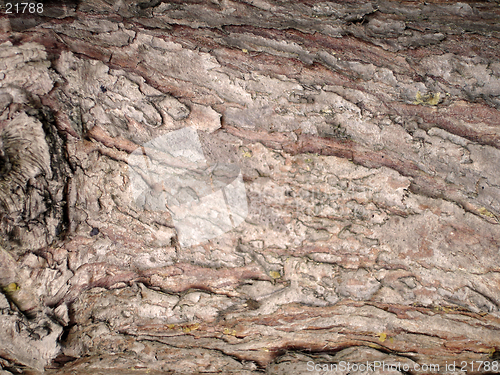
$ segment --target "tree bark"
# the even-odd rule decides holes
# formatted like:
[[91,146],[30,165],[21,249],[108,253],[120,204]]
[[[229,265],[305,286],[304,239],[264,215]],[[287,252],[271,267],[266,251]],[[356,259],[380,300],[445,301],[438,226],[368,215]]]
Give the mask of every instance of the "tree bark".
[[[0,39],[0,282],[5,294],[0,296],[0,373],[108,374],[223,373],[254,374],[357,373],[361,366],[393,365],[388,373],[454,373],[449,366],[454,363],[457,373],[485,373],[479,362],[500,363],[500,62],[500,3],[496,2],[299,1],[265,0],[160,1],[91,0],[51,2],[22,14],[4,2]],[[359,367],[342,370],[341,364]]]

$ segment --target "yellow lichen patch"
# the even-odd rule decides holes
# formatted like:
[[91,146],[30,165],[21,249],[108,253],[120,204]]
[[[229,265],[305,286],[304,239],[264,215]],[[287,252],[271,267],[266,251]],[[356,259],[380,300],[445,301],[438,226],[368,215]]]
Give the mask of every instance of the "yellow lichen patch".
[[246,49],[242,49],[243,54],[244,53],[248,53],[248,50]]
[[223,333],[226,335],[236,336],[236,330],[227,328],[224,328]]
[[478,210],[480,214],[491,218],[495,218],[495,215],[489,211],[484,207],[482,207]]
[[500,353],[495,349],[497,348],[492,348],[488,350],[489,356],[490,358],[494,358]]
[[251,150],[246,147],[241,147],[240,149],[242,152],[242,156],[246,158],[249,158],[253,156],[253,154]]
[[383,333],[379,333],[378,335],[379,337],[379,341],[383,343],[384,342],[385,342],[387,338],[387,334],[382,332]]
[[197,323],[194,324],[182,326],[182,331],[185,333],[189,333],[198,329],[199,328],[199,324]]
[[277,279],[281,277],[281,274],[279,272],[275,271],[270,271],[269,274],[273,279]]
[[4,292],[7,293],[11,293],[16,291],[20,289],[19,285],[15,283],[11,283],[4,287]]
[[495,348],[479,348],[478,347],[477,352],[482,353],[489,354],[491,357],[495,352]]
[[175,325],[173,324],[167,324],[167,327],[170,329],[174,329],[175,327]]
[[416,95],[416,99],[414,103],[414,104],[421,105],[425,105],[423,104],[430,105],[438,105],[440,100],[440,94],[439,92],[435,93],[429,93],[422,95],[419,90]]

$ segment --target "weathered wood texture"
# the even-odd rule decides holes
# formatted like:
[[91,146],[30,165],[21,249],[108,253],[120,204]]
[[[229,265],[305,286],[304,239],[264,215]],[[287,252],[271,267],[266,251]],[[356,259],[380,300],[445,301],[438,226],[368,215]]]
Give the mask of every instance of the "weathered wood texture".
[[[0,374],[23,370],[62,374],[249,373],[290,374],[308,373],[307,362],[369,361],[408,364],[412,374],[414,364],[444,364],[455,361],[500,360],[500,9],[499,2],[295,1],[265,0],[159,1],[91,0],[46,4],[42,15],[2,15],[0,43],[0,131],[1,281],[9,300],[0,295]],[[241,169],[248,207],[244,222],[223,234],[194,246],[184,246],[169,210],[156,210],[152,200],[166,189],[143,172],[142,178],[152,191],[143,205],[137,205],[130,176],[147,157],[142,144],[184,127],[196,128],[208,163],[232,164]],[[186,162],[158,152],[150,162],[178,168]]]

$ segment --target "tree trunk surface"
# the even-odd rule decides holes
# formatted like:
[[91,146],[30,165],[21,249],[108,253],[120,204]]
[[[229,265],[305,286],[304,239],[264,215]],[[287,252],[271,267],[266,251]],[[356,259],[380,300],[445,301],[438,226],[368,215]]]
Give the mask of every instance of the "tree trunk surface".
[[88,0],[33,3],[22,13],[22,3],[3,1],[0,29],[0,285],[0,374],[172,374],[183,373],[232,374],[499,373],[500,362],[500,3],[496,1],[364,1],[204,0],[174,1]]

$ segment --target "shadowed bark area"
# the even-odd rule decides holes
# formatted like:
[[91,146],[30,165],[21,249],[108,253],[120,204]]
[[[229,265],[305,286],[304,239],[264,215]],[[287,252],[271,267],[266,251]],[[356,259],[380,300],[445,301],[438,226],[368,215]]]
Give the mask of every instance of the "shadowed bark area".
[[[3,1],[0,29],[0,287],[0,375],[20,373],[77,374],[156,374],[199,373],[245,374],[362,373],[359,369],[332,368],[340,363],[394,365],[387,371],[369,368],[367,373],[486,373],[479,361],[500,365],[500,6],[499,2],[298,1],[266,0],[161,1],[91,0],[47,2],[22,14]],[[445,366],[455,361],[456,372]]]

